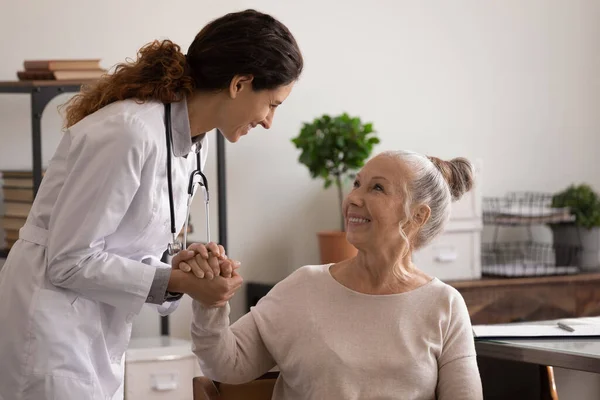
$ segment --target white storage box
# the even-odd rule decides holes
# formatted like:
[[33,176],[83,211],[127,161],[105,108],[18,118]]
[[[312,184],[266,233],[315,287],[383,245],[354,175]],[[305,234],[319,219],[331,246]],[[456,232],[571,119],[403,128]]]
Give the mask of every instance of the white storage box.
[[191,342],[167,337],[156,337],[154,338],[136,338],[131,340],[130,345],[126,353],[125,366],[125,400],[160,400],[165,399],[193,400],[192,381],[193,377],[201,375],[197,360],[191,349]]
[[481,198],[477,187],[472,190],[464,194],[462,198],[458,201],[453,203],[451,209],[451,220],[468,220],[481,219],[482,214],[481,209]]
[[450,221],[448,228],[424,248],[418,250],[413,253],[413,261],[418,268],[424,272],[445,281],[476,279],[481,278],[481,234],[482,226],[480,221]]

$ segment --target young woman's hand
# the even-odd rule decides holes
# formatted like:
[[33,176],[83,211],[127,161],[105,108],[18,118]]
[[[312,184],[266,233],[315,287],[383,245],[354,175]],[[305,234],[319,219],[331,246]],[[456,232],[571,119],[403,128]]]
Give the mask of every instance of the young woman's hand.
[[196,277],[201,278],[213,279],[214,277],[219,276],[230,278],[232,274],[239,266],[239,262],[235,262],[229,263],[224,261],[228,260],[224,247],[213,242],[206,244],[196,243],[189,246],[187,251],[193,251],[195,256],[191,257],[187,252],[185,257],[180,257],[177,262],[173,259],[172,267],[187,272],[192,272]]

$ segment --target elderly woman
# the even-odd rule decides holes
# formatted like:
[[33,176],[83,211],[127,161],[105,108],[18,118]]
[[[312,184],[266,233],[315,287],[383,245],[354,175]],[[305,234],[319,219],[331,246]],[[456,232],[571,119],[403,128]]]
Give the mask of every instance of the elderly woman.
[[253,380],[276,366],[281,370],[272,399],[438,399],[443,400],[482,399],[482,391],[469,315],[462,297],[455,289],[421,271],[411,261],[411,252],[425,245],[442,232],[449,217],[451,203],[473,186],[472,164],[462,158],[446,161],[405,151],[382,153],[370,160],[358,174],[353,189],[344,202],[347,238],[358,250],[357,257],[335,264],[302,267],[278,284],[247,314],[229,327],[229,306],[210,309],[195,301],[192,331],[195,352],[205,375],[214,380],[235,384]]

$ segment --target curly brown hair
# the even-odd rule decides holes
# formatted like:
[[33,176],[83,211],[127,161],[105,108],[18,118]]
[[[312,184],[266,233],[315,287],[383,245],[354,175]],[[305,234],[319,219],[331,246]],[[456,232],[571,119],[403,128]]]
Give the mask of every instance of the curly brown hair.
[[116,101],[134,98],[141,102],[149,100],[157,100],[165,103],[176,101],[183,95],[192,94],[195,85],[191,76],[185,74],[186,60],[178,45],[169,40],[155,41],[144,46],[138,52],[138,59],[133,62],[120,63],[116,66],[113,74],[106,75],[93,85],[87,85],[66,104],[66,126],[70,127],[88,115]]
[[165,103],[178,101],[197,90],[210,91],[225,89],[236,75],[253,75],[253,90],[273,89],[290,83],[298,79],[303,69],[303,60],[299,47],[287,27],[271,16],[254,10],[246,10],[228,14],[212,21],[199,32],[189,47],[187,55],[183,54],[178,45],[169,40],[151,42],[139,50],[137,60],[118,64],[112,74],[106,75],[94,84],[82,87],[81,92],[71,98],[66,104],[66,128],[72,126],[88,115],[115,101],[133,99],[143,102],[153,100]]

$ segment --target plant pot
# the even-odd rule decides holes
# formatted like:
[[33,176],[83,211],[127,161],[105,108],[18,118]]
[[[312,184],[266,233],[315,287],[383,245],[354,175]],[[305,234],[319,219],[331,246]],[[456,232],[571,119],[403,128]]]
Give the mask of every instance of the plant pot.
[[[569,252],[563,249],[570,247],[580,247],[575,265],[586,271],[600,271],[600,228],[596,227],[591,229],[584,228],[569,224],[567,225],[553,225],[552,228],[556,253],[556,261],[558,266],[564,266],[567,261],[566,259]],[[563,251],[557,251],[560,247]]]
[[354,257],[357,254],[358,250],[347,241],[345,232],[339,231],[325,231],[317,233],[318,237],[321,261],[322,264],[335,263]]

